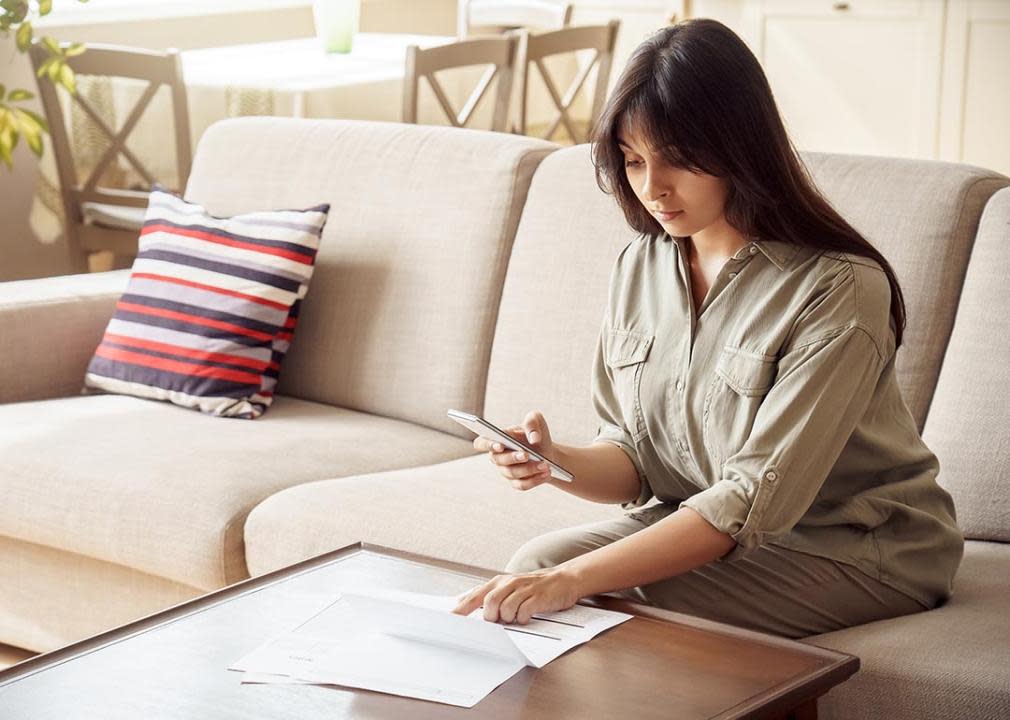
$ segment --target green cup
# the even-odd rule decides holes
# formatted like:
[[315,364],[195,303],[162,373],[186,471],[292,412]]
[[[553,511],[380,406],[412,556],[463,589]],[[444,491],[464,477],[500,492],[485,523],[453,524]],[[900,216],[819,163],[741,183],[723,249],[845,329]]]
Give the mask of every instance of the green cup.
[[360,0],[314,0],[313,9],[316,32],[324,49],[328,53],[349,53],[352,48],[353,38],[358,29]]

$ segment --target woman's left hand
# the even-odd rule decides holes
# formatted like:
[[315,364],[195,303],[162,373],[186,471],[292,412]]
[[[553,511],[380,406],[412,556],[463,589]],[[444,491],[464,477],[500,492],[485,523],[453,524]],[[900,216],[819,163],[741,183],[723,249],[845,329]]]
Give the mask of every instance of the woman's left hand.
[[483,605],[483,618],[491,622],[527,624],[534,614],[559,611],[572,607],[582,597],[577,577],[568,569],[560,567],[552,567],[528,573],[499,575],[465,594],[453,612],[458,614],[467,615]]

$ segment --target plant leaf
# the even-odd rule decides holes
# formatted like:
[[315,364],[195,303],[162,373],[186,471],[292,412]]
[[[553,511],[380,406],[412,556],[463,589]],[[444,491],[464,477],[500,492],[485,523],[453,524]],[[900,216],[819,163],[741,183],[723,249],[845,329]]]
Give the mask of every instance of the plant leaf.
[[76,94],[76,81],[74,72],[69,66],[65,64],[61,64],[59,80],[60,84],[69,92],[72,94]]
[[19,108],[18,111],[28,116],[41,128],[43,132],[47,133],[49,132],[49,128],[45,118],[34,112],[23,108]]
[[52,7],[52,0],[39,0],[39,10],[40,16],[45,16],[51,11]]
[[17,49],[21,52],[25,52],[30,47],[33,37],[33,29],[30,22],[24,22],[18,29],[15,36]]
[[41,39],[41,44],[48,50],[51,55],[61,55],[61,50],[59,44],[56,40],[51,37],[47,36]]
[[42,128],[34,117],[22,110],[18,109],[14,111],[21,131],[29,147],[36,156],[41,157],[42,153]]
[[[11,92],[8,100],[14,102],[34,99],[34,94],[24,89],[16,89]],[[0,98],[2,98],[2,93],[0,93]]]
[[0,101],[2,101],[6,93],[6,87],[4,84],[0,83]]
[[70,57],[77,56],[85,52],[86,44],[78,42],[70,44],[63,52],[64,57]]

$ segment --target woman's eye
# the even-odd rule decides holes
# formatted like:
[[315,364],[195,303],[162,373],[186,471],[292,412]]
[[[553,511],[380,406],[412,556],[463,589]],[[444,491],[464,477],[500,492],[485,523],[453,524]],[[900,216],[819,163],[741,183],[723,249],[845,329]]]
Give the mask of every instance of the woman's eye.
[[641,164],[641,161],[636,160],[632,160],[627,158],[625,160],[625,167],[630,167],[635,166]]

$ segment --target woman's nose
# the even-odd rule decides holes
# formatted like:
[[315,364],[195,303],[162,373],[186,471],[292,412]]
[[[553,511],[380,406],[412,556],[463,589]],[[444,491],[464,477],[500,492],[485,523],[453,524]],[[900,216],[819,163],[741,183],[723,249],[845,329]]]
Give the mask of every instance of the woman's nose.
[[656,178],[647,170],[643,183],[642,190],[642,195],[645,200],[652,201],[664,197],[670,192],[667,189],[656,183]]

